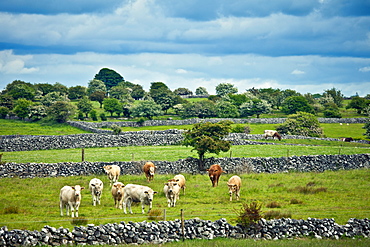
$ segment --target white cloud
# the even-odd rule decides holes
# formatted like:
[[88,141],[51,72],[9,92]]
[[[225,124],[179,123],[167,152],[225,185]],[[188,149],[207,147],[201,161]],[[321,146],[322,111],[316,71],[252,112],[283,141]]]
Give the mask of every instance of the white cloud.
[[5,51],[0,51],[0,76],[2,73],[7,74],[27,74],[37,72],[39,69],[35,67],[29,67],[29,68],[25,66],[26,61],[31,60],[33,57],[29,55],[24,56],[14,55],[12,51],[8,50],[3,50]]
[[305,74],[305,72],[301,70],[296,69],[292,71],[291,74],[294,75],[300,75]]
[[363,67],[358,70],[361,72],[370,72],[370,66],[366,66],[368,67]]

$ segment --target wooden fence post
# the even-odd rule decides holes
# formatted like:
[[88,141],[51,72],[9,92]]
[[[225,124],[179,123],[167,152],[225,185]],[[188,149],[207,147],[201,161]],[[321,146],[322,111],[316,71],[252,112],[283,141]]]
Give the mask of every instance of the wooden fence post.
[[85,151],[83,147],[82,149],[82,162],[84,162],[85,158]]
[[183,241],[185,241],[185,237],[184,226],[184,216],[183,209],[181,209],[181,223],[182,233],[182,237]]

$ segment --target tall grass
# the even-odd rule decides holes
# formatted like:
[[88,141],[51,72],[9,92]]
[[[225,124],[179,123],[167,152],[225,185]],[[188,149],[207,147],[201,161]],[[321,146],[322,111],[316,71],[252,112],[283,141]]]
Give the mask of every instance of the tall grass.
[[[166,199],[163,192],[164,183],[174,175],[156,175],[153,182],[148,184],[144,175],[124,175],[119,179],[125,184],[131,183],[148,185],[158,192],[154,197],[153,208],[156,212],[156,216],[164,216],[157,213],[166,209],[167,220],[180,219],[180,209],[184,209],[185,219],[197,217],[208,220],[216,220],[225,217],[231,225],[236,223],[235,209],[241,208],[242,204],[257,201],[262,203],[262,212],[271,211],[267,206],[270,202],[275,202],[281,206],[273,211],[279,211],[281,215],[291,214],[294,219],[321,218],[334,218],[338,224],[344,224],[350,217],[365,218],[370,215],[370,196],[369,185],[370,169],[317,173],[260,174],[239,174],[243,182],[240,201],[229,201],[228,188],[226,182],[233,174],[225,174],[221,176],[218,187],[213,188],[207,175],[196,175],[184,174],[187,180],[187,188],[185,197],[182,193],[175,208],[168,208]],[[88,222],[96,225],[124,221],[137,221],[150,220],[147,214],[141,214],[141,209],[139,205],[132,206],[134,214],[123,214],[123,210],[116,209],[110,191],[108,178],[104,175],[96,176],[83,176],[48,178],[36,178],[30,179],[8,178],[0,179],[0,226],[6,225],[10,229],[20,229],[39,230],[46,224],[51,226],[73,228],[71,218],[59,216],[59,190],[65,185],[72,185],[79,184],[87,189],[82,191],[82,202],[78,215]],[[100,178],[105,185],[100,206],[93,207],[91,197],[88,187],[89,180],[94,177]],[[293,188],[304,186],[311,182],[318,187],[324,187],[328,190],[315,193],[301,193]],[[297,204],[291,202],[292,198],[301,202]],[[6,210],[13,207],[17,210]]]

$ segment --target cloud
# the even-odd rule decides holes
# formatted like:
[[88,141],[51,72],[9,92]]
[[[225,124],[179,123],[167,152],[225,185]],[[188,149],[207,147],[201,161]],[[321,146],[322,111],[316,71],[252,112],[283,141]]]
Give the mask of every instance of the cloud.
[[18,56],[14,55],[12,51],[8,50],[4,50],[6,51],[0,51],[0,73],[9,74],[27,74],[37,72],[39,69],[35,67],[31,67],[29,68],[25,67],[25,64],[27,60],[31,60],[33,56],[27,55],[29,56]]
[[370,72],[370,66],[366,66],[368,67],[363,67],[358,70],[361,72]]
[[294,70],[290,73],[293,75],[298,75],[305,74],[305,72],[304,71],[295,69],[296,70]]

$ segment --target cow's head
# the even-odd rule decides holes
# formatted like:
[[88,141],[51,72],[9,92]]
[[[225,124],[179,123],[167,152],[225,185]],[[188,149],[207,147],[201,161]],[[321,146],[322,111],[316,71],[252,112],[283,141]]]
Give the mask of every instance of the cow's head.
[[[167,186],[168,186],[168,192],[172,193],[174,189],[175,186],[177,186],[179,185],[175,182],[171,181],[167,183],[164,184]],[[174,180],[173,178],[172,180]]]
[[229,194],[232,195],[232,193],[236,192],[237,188],[237,185],[233,184],[231,184],[227,183],[229,191]]
[[81,193],[81,189],[82,191],[83,189],[85,188],[80,186],[80,185],[76,185],[71,187],[73,190],[76,197],[79,197]]
[[157,194],[157,192],[150,189],[151,190],[148,190],[144,191],[144,193],[146,197],[147,200],[151,203],[153,200],[153,195],[156,194]]
[[113,186],[116,190],[117,194],[121,194],[123,190],[122,190],[125,186],[123,183],[119,182],[118,183],[114,183]]
[[111,165],[107,165],[103,167],[106,174],[109,174],[109,172],[112,168],[112,166]]
[[93,187],[93,191],[96,196],[97,196],[101,195],[103,186],[103,183],[92,183],[91,186]]
[[152,177],[153,175],[154,177],[155,171],[157,167],[155,165],[153,168],[153,166],[149,168],[149,173]]

